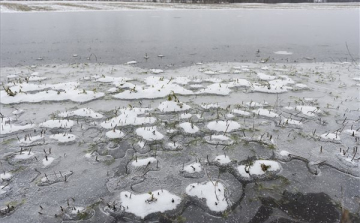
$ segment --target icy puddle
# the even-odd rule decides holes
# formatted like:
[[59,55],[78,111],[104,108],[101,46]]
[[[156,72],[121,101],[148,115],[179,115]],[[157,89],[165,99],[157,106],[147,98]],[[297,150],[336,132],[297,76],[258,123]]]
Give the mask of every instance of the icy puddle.
[[[13,222],[53,222],[86,220],[92,222],[130,221],[175,222],[240,222],[289,222],[294,220],[304,222],[339,222],[344,216],[353,222],[359,222],[360,155],[358,151],[360,133],[359,65],[348,63],[276,64],[250,63],[235,63],[197,64],[175,70],[143,69],[136,67],[137,61],[130,61],[124,65],[84,64],[1,68],[1,129],[0,221]],[[287,55],[292,52],[279,51],[273,53]]]

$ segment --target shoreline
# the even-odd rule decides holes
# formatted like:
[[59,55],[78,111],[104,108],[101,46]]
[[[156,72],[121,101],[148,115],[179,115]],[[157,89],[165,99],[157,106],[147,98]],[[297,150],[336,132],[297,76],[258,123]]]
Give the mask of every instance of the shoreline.
[[356,2],[340,3],[277,3],[273,4],[255,3],[229,3],[219,4],[175,3],[162,3],[140,2],[112,2],[102,1],[100,2],[84,1],[0,1],[1,13],[22,13],[45,12],[80,12],[107,11],[111,12],[122,11],[142,11],[171,10],[260,10],[285,9],[298,10],[321,9],[327,10],[338,9],[354,9],[359,10],[360,3]]

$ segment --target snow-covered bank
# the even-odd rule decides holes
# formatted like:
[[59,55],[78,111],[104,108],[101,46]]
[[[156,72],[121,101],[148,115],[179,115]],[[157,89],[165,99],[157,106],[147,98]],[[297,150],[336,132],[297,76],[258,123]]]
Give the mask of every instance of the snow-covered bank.
[[[275,4],[245,3],[221,4],[193,4],[171,3],[132,2],[119,2],[99,1],[95,2],[91,1],[2,1],[0,4],[1,13],[28,12],[46,12],[50,11],[63,12],[90,11],[113,11],[136,10],[184,10],[203,9],[220,10],[227,9],[225,10],[234,9],[246,9],[250,10],[257,9],[332,9],[355,8],[359,7],[359,3],[311,3],[293,4],[289,3]],[[285,51],[279,51],[280,54],[289,53]]]

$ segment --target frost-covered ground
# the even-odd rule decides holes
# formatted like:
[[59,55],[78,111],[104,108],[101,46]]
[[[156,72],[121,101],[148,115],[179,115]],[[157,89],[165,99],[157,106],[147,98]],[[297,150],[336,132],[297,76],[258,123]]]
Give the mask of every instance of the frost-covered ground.
[[[257,4],[246,3],[238,4],[192,4],[170,3],[121,2],[112,2],[102,1],[98,2],[88,1],[1,1],[0,5],[2,13],[21,12],[32,12],[55,11],[90,11],[105,10],[110,11],[133,10],[172,10],[195,9],[330,9],[353,8],[359,7],[359,3],[331,3],[321,4],[314,3],[310,4],[306,3],[300,4]],[[279,53],[288,53],[285,51],[279,51]]]
[[286,219],[296,222],[336,222],[349,211],[348,217],[354,222],[359,222],[360,155],[358,151],[360,132],[359,64],[345,62],[341,63],[278,64],[260,63],[223,63],[201,64],[174,70],[142,69],[133,65],[73,64],[14,67],[1,67],[1,141],[0,222],[55,222],[86,219],[90,222],[137,221],[144,220],[186,222],[247,222],[274,222]]

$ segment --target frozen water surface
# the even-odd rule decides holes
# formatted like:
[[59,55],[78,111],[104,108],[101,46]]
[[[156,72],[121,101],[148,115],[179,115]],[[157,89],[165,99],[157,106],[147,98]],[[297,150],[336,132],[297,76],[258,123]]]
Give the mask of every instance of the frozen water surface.
[[[226,10],[189,10],[191,5],[168,5],[188,10],[153,10],[166,5],[134,4],[137,8],[150,10],[119,11],[113,3],[104,3],[103,8],[112,12],[84,12],[4,13],[3,9],[10,10],[1,3],[1,88],[0,169],[0,222],[171,222],[251,222],[340,222],[341,217],[347,216],[350,222],[359,222],[360,182],[360,155],[358,151],[360,132],[359,63],[353,62],[345,44],[356,61],[359,57],[359,11],[355,4],[345,7],[331,5],[325,10],[300,4],[295,7],[282,3],[268,8],[249,4],[240,9],[230,10],[221,4],[217,6]],[[96,10],[100,3],[59,2],[55,3],[28,2],[28,6],[59,10]]]
[[[5,6],[1,5],[1,66],[10,66],[31,64],[104,62],[110,64],[130,64],[146,68],[155,75],[159,75],[170,67],[179,67],[218,61],[271,61],[275,62],[314,61],[350,61],[351,59],[346,48],[347,44],[353,56],[359,58],[359,4],[348,5],[294,4],[277,4],[271,5],[251,4],[244,7],[240,4],[236,5],[192,5],[186,4],[182,6],[157,4],[148,6],[143,5],[126,6],[140,10],[128,10],[116,11],[118,7],[110,5],[115,3],[105,3],[101,6],[97,3],[59,2],[51,4],[35,2],[35,7],[51,10],[39,13],[4,13]],[[230,71],[231,67],[224,69],[204,69],[209,75]],[[223,10],[200,10],[207,7],[224,8]],[[183,10],[153,10],[157,8],[173,9]],[[95,11],[102,7],[110,11]],[[51,12],[53,9],[67,12]],[[244,67],[236,72],[249,69]],[[90,12],[80,12],[83,10],[93,10]],[[157,57],[163,53],[166,57]]]
[[[227,222],[242,218],[256,223],[261,220],[300,219],[309,222],[338,222],[341,216],[341,208],[334,204],[339,203],[350,213],[349,217],[358,222],[360,156],[358,152],[359,134],[359,89],[356,78],[360,71],[358,67],[348,63],[308,63],[282,64],[266,63],[267,69],[260,63],[209,63],[170,70],[157,77],[149,76],[146,69],[125,65],[85,64],[69,65],[42,65],[32,68],[25,66],[0,68],[5,89],[1,91],[1,98],[7,98],[6,102],[1,104],[2,123],[1,130],[1,186],[0,197],[3,208],[0,216],[8,222],[51,222],[87,219],[92,222],[127,218],[133,221],[141,220],[182,219],[188,221],[201,221],[204,215],[216,222]],[[16,98],[24,94],[36,94],[49,90],[42,87],[20,92],[23,81],[35,72],[47,79],[32,83],[36,86],[58,86],[63,90],[64,83],[74,83],[70,87],[93,92],[106,92],[103,97],[80,103],[70,99],[65,101],[40,99],[19,102]],[[192,93],[183,95],[170,90],[161,97],[138,94],[139,98],[125,100],[114,97],[115,93],[105,91],[114,85],[113,80],[147,89],[167,89],[166,85],[188,89]],[[286,82],[287,91],[280,94],[256,92],[253,83],[260,83],[257,73],[262,73],[261,77],[273,76]],[[203,85],[203,89],[216,85],[226,86],[240,78],[250,84],[229,89],[226,95],[207,93],[190,87],[194,82]],[[230,71],[216,73],[211,79],[199,68]],[[261,84],[267,87],[274,78],[263,78]],[[99,71],[111,81],[99,82]],[[233,72],[233,67],[247,67],[248,71]],[[17,73],[17,79],[9,81],[8,76]],[[294,88],[301,83],[306,84],[307,88]],[[132,78],[121,81],[130,73]],[[6,86],[12,87],[13,91],[6,90]],[[322,214],[331,210],[331,215]]]

